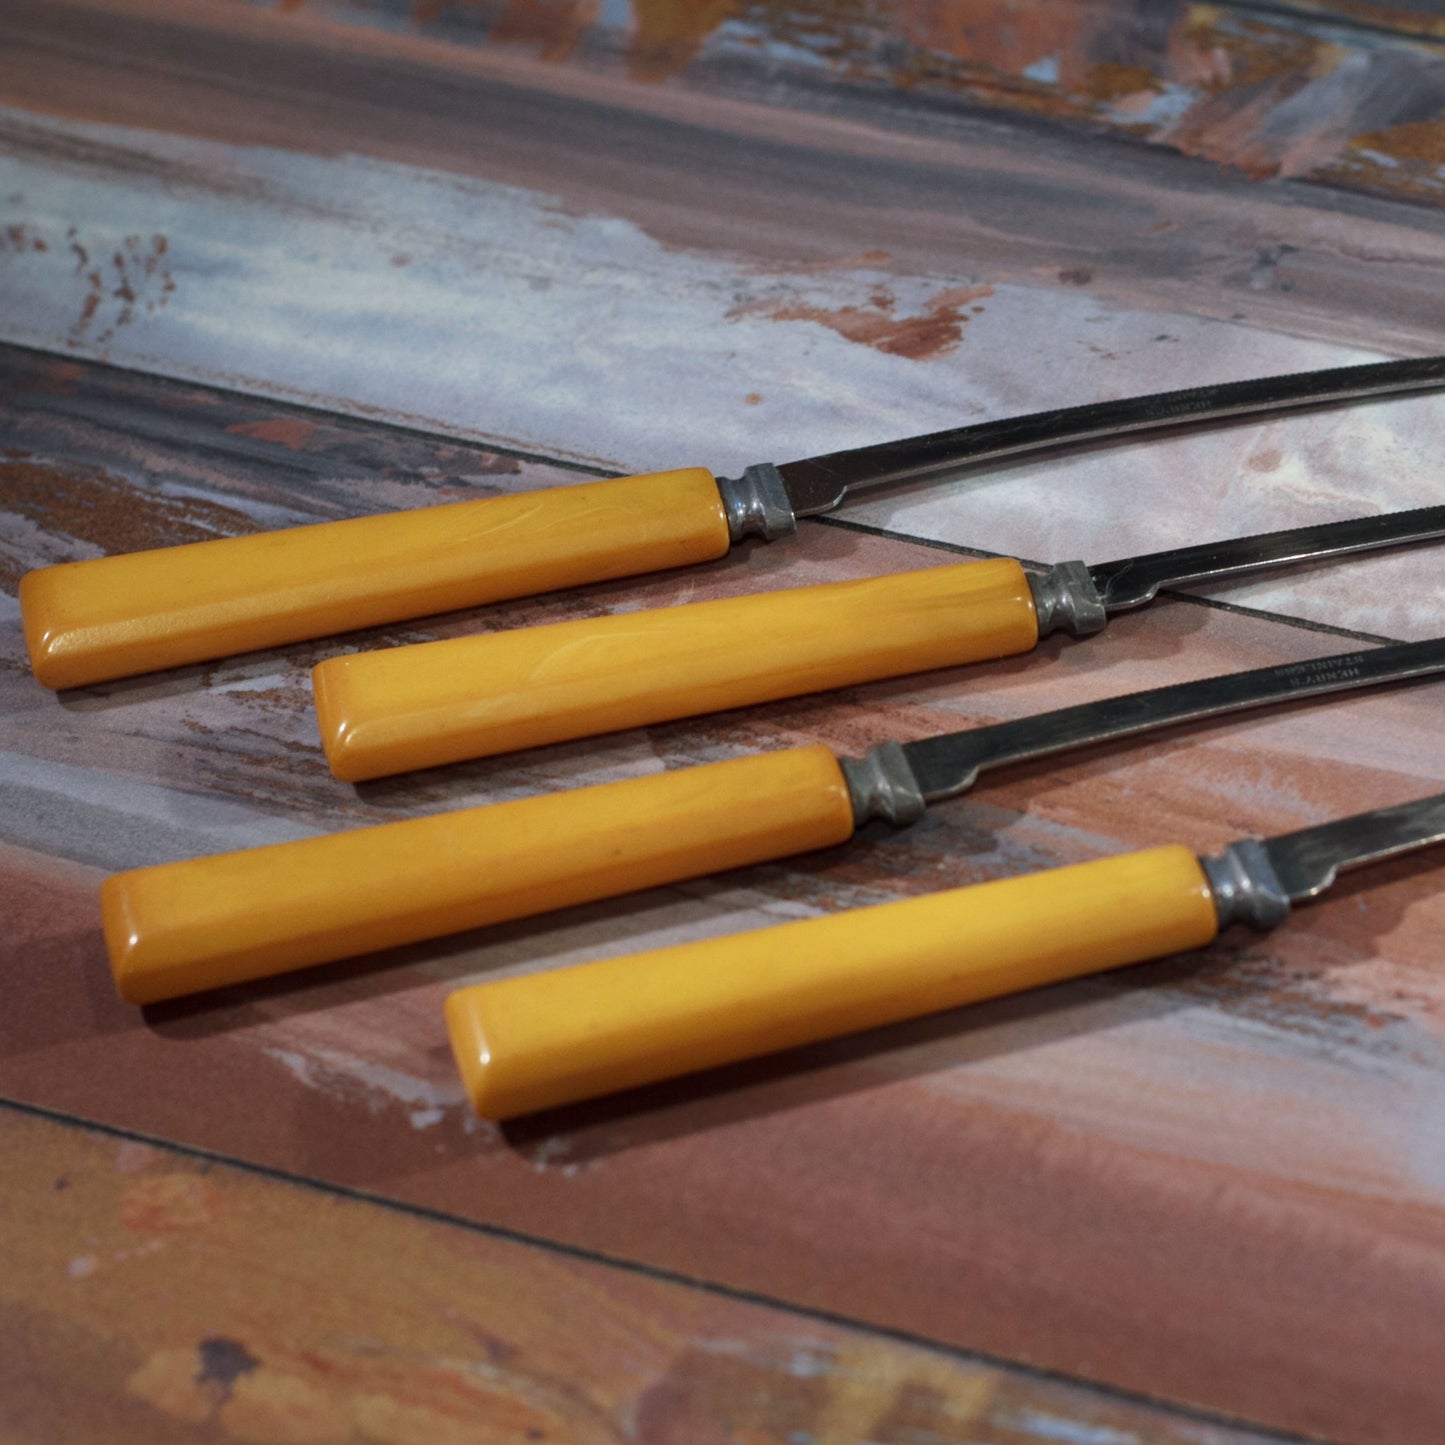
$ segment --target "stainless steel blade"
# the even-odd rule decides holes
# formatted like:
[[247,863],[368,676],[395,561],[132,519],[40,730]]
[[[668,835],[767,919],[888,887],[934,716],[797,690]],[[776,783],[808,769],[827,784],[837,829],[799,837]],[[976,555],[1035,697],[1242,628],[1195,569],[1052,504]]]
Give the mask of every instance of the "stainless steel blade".
[[1090,566],[1087,571],[1108,614],[1139,607],[1153,600],[1159,589],[1388,547],[1410,545],[1445,537],[1445,506],[1434,506],[1299,528],[1183,548]]
[[1266,840],[1244,839],[1228,845],[1219,856],[1200,859],[1210,887],[1220,929],[1239,922],[1266,931],[1287,918],[1293,903],[1314,898],[1331,886],[1340,871],[1445,842],[1445,793],[1333,821]]
[[1432,389],[1445,385],[1445,357],[1436,356],[1235,382],[1078,406],[991,421],[780,464],[776,469],[794,517],[817,515],[836,508],[850,491],[923,479],[998,460],[1108,438],[1242,416],[1321,406]]
[[1421,642],[1400,644],[1220,676],[1115,697],[1002,723],[902,744],[886,743],[872,749],[862,760],[843,760],[858,823],[875,816],[902,824],[918,818],[926,804],[955,796],[969,789],[983,770],[1246,710],[1393,683],[1424,680],[1445,673],[1444,637]]
[[1431,797],[1338,820],[1265,840],[1263,847],[1286,895],[1293,903],[1314,897],[1330,887],[1339,872],[1445,841],[1445,793]]

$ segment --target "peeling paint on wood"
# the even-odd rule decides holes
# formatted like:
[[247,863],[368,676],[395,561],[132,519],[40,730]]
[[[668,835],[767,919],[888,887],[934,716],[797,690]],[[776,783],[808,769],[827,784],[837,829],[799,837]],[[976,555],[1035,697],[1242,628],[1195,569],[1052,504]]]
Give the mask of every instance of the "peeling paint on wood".
[[[1445,27],[1430,11],[1373,6],[1301,5],[1291,15],[1273,7],[1174,0],[1142,7],[1134,0],[974,0],[966,5],[929,0],[882,8],[847,0],[802,0],[788,4],[638,0],[624,8],[559,0],[488,6],[393,0],[286,0],[286,11],[361,26],[406,27],[454,46],[514,47],[545,62],[616,66],[634,81],[775,93],[792,80],[794,103],[820,87],[834,105],[848,106],[853,91],[889,93],[895,110],[923,112],[949,101],[1075,126],[1085,124],[1234,167],[1252,178],[1294,175],[1413,200],[1421,184],[1445,185],[1445,157],[1439,154],[1445,87],[1438,75]],[[1427,127],[1435,139],[1426,174],[1401,175],[1386,150],[1360,144],[1365,134],[1398,126]]]
[[[746,466],[1064,404],[1236,377],[1363,361],[1378,352],[1299,341],[1240,324],[1104,302],[1088,285],[906,273],[875,251],[804,269],[780,269],[668,246],[617,216],[573,214],[547,194],[352,158],[332,160],[12,115],[0,124],[0,186],[22,197],[30,235],[80,235],[108,251],[148,223],[170,235],[164,273],[173,290],[163,313],[89,312],[93,288],[59,246],[0,258],[0,335],[182,376],[385,417],[626,472],[702,463],[730,475]],[[1204,437],[1110,448],[994,469],[964,484],[860,496],[846,515],[896,532],[1044,561],[1113,555],[1423,504],[1445,401],[1428,397],[1217,430]],[[1350,564],[1327,589],[1310,575],[1226,587],[1217,596],[1375,635],[1431,636],[1445,585],[1428,554]],[[112,335],[103,347],[76,337],[92,321]],[[86,157],[54,170],[56,153],[82,147]]]

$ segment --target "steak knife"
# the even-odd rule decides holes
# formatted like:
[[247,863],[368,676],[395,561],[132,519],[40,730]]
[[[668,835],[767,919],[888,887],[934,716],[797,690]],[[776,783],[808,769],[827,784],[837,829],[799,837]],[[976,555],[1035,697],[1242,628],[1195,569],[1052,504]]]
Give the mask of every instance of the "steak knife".
[[1231,842],[1218,857],[1198,859],[1185,846],[1171,845],[736,935],[480,984],[451,993],[444,1009],[453,1050],[472,1107],[488,1120],[504,1118],[1204,946],[1234,921],[1265,930],[1284,922],[1294,904],[1315,898],[1331,886],[1339,872],[1445,842],[1445,793],[1274,837]]
[[1445,357],[1430,357],[1229,383],[998,420],[783,464],[750,466],[739,479],[718,479],[700,466],[49,566],[26,574],[19,587],[24,629],[34,676],[48,688],[68,688],[500,600],[715,559],[746,535],[772,539],[794,531],[797,518],[828,512],[858,489],[932,477],[1000,460],[1069,445],[1182,425],[1433,389],[1445,382]]
[[143,1004],[842,843],[870,817],[904,825],[919,818],[928,804],[965,793],[983,770],[1263,706],[1315,698],[1381,684],[1420,681],[1445,674],[1445,637],[1191,681],[923,740],[875,745],[863,758],[839,760],[822,744],[751,756],[584,788],[118,873],[101,884],[102,921],[112,970],[122,997]]
[[312,669],[322,747],[334,775],[352,782],[916,672],[1020,654],[1057,629],[1082,637],[1101,630],[1112,615],[1148,604],[1160,589],[1394,546],[1424,544],[1445,537],[1444,505],[1193,546],[1091,566],[1072,560],[1032,576],[1010,558],[976,561],[884,576],[509,630],[335,657]]

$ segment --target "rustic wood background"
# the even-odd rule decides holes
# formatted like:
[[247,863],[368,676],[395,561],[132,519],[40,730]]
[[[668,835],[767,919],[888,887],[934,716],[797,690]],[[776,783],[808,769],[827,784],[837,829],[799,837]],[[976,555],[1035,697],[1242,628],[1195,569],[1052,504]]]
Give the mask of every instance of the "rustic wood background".
[[114,998],[99,936],[96,884],[110,870],[819,739],[843,751],[1175,680],[1440,632],[1445,586],[1431,550],[1173,596],[1086,643],[1048,642],[1035,655],[349,788],[324,770],[308,698],[309,665],[342,650],[939,563],[965,553],[1089,559],[1438,499],[1444,398],[1419,397],[1012,465],[959,485],[880,494],[771,547],[747,546],[715,564],[53,696],[28,676],[14,591],[25,569],[54,561],[675,464],[737,468],[990,416],[1200,382],[1445,349],[1445,25],[1435,4],[1008,0],[746,4],[723,0],[2,0],[0,34],[0,881],[6,912],[0,1079],[10,1184],[0,1199],[0,1427],[10,1439],[581,1440],[1247,1442],[1264,1432],[1435,1445],[1445,1413],[1445,877],[1427,856],[1359,874],[1268,938],[1232,931],[1212,950],[496,1129],[469,1118],[445,1048],[438,1006],[452,985],[1174,840],[1200,850],[1445,788],[1439,685],[1400,689],[1002,773],[905,833],[869,829],[848,847],[141,1013]]

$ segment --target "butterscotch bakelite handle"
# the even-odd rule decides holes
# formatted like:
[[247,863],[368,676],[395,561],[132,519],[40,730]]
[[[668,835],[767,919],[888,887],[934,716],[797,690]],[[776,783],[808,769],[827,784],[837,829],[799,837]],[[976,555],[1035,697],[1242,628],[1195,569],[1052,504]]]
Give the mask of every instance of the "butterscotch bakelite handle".
[[29,573],[21,580],[20,597],[27,645],[36,679],[51,689],[73,687],[554,589],[713,559],[729,551],[729,530],[715,479],[706,469],[693,468],[469,501],[53,566]]
[[666,772],[657,775],[121,873],[106,879],[100,892],[105,939],[118,990],[128,1001],[143,1004],[465,930],[843,842],[853,831],[852,808],[840,766],[827,748],[815,746]]
[[445,1021],[469,1099],[484,1118],[502,1119],[1203,945],[1216,935],[1216,913],[1202,868],[1187,848],[1162,848],[758,931],[468,987],[448,997]]
[[313,674],[322,743],[335,776],[354,781],[916,672],[1025,652],[1038,642],[1037,616],[1026,576],[1016,561],[999,559],[660,609],[625,613],[338,657],[319,664]]

